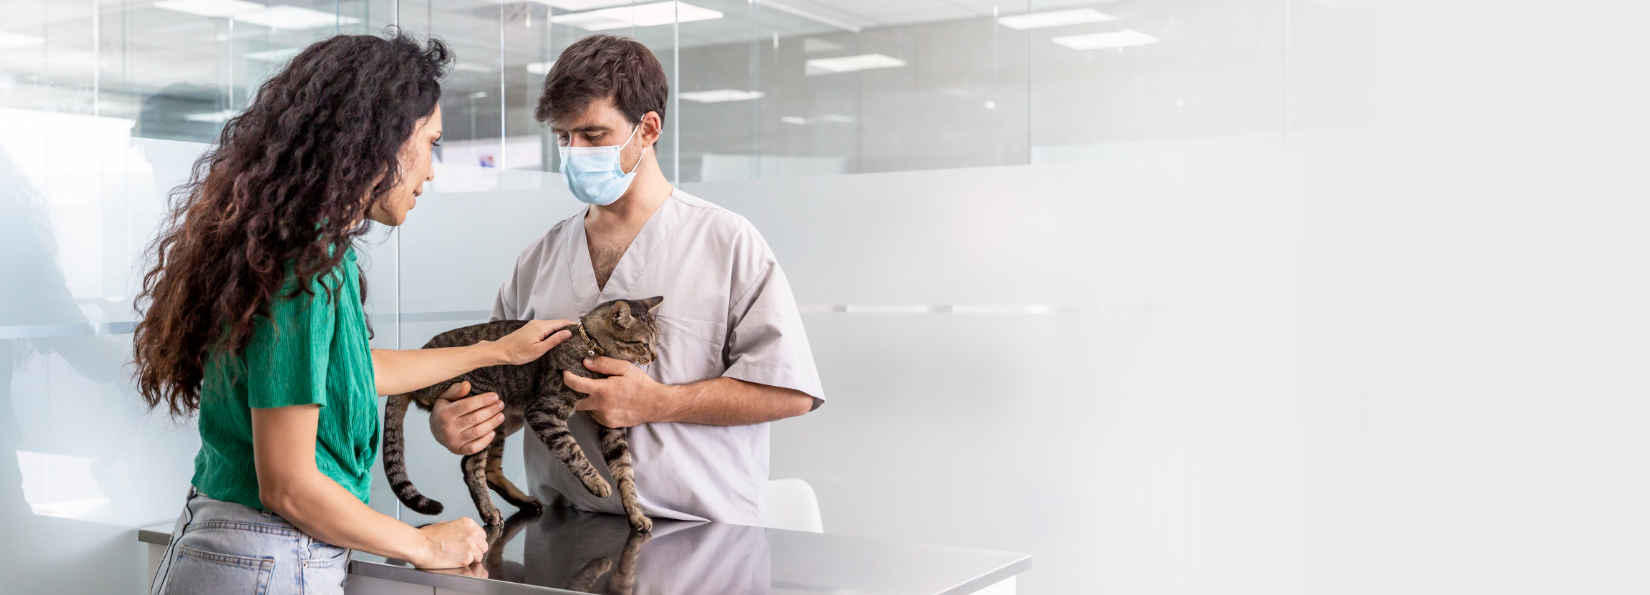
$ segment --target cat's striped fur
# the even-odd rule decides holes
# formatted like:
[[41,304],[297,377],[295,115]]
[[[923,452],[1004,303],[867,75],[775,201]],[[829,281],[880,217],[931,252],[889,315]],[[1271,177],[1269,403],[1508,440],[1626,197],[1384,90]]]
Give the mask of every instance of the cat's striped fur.
[[[655,350],[658,328],[652,312],[662,301],[662,296],[641,300],[616,300],[601,304],[579,320],[583,330],[572,326],[573,336],[537,360],[520,366],[485,367],[424,389],[390,397],[386,406],[383,455],[386,476],[398,498],[411,509],[426,515],[440,514],[443,505],[420,494],[406,475],[403,421],[409,403],[430,411],[439,395],[454,383],[470,381],[472,394],[496,392],[505,406],[506,416],[522,416],[527,424],[593,495],[606,498],[613,490],[587,458],[566,425],[578,400],[588,396],[568,388],[563,381],[562,370],[592,379],[604,376],[583,367],[582,360],[594,353],[645,365],[658,357]],[[498,525],[504,518],[490,500],[489,488],[522,510],[539,511],[543,505],[514,485],[503,474],[501,464],[505,436],[500,425],[488,449],[460,460],[465,482],[485,524]],[[649,532],[652,522],[641,512],[625,430],[601,427],[599,432],[602,454],[614,478],[632,529]],[[424,348],[467,346],[483,341],[495,341],[520,328],[526,321],[499,321],[457,329],[435,336]]]

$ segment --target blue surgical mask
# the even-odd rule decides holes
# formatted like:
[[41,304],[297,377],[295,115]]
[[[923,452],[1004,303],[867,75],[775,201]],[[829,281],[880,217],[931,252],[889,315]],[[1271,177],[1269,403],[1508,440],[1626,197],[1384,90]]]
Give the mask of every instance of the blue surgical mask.
[[633,139],[639,129],[639,123],[633,130],[632,134],[623,144],[616,146],[584,147],[560,147],[561,171],[570,190],[578,200],[584,203],[603,206],[611,204],[620,198],[630,186],[640,165],[640,158],[629,173],[623,171],[620,157],[622,149]]

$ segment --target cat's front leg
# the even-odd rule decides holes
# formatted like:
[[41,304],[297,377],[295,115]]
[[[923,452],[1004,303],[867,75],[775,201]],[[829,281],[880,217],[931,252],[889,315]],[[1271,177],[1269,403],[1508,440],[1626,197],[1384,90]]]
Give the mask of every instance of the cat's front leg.
[[607,463],[614,479],[630,526],[633,531],[646,533],[651,531],[652,521],[642,513],[634,477],[633,461],[624,429],[608,428],[604,426],[599,429],[604,459]]
[[567,420],[573,415],[575,399],[571,391],[565,393],[542,396],[529,405],[524,415],[526,421],[556,458],[564,463],[572,474],[580,480],[591,494],[601,498],[611,495],[611,486],[589,462],[567,425]]

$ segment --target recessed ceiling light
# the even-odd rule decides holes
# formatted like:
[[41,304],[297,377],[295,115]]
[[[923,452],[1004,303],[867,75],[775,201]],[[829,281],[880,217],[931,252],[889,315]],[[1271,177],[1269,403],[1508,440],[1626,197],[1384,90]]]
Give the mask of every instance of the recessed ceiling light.
[[850,116],[828,113],[823,115],[820,119],[828,122],[841,123],[850,123],[855,122],[855,118]]
[[1090,8],[1077,9],[1017,15],[998,18],[998,22],[1003,25],[1018,30],[1035,29],[1085,23],[1112,21],[1115,17]]
[[804,39],[803,49],[805,53],[812,53],[837,50],[843,49],[844,45],[822,39],[810,37]]
[[765,96],[764,92],[732,89],[721,89],[717,90],[679,93],[680,99],[703,103],[714,103],[753,100],[761,98]]
[[353,24],[359,22],[358,18],[287,5],[266,6],[242,0],[163,0],[154,4],[157,8],[214,18],[232,18],[241,22],[265,26],[278,30],[303,30],[329,26]]
[[580,11],[622,5],[630,4],[633,0],[532,0],[534,2],[571,11]]
[[806,125],[806,118],[795,116],[782,116],[779,120],[783,123],[798,125]]
[[264,10],[266,7],[260,4],[238,0],[163,0],[155,3],[155,7],[173,11],[209,17],[229,17],[234,15],[248,12]]
[[609,8],[587,12],[552,16],[552,22],[569,25],[592,31],[597,31],[630,27],[651,26],[721,18],[724,13],[680,2],[659,2],[650,4]]
[[270,62],[284,62],[291,59],[301,52],[301,48],[285,48],[281,49],[266,50],[255,52],[250,52],[245,55],[246,58],[254,60]]
[[233,18],[238,21],[265,26],[278,30],[305,30],[328,26],[347,25],[359,22],[358,18],[287,5],[276,5],[256,11],[235,14]]
[[1157,37],[1130,29],[1122,31],[1057,37],[1051,40],[1055,43],[1076,50],[1084,50],[1118,48],[1156,43],[1160,41]]
[[460,71],[480,73],[493,73],[492,69],[487,67],[463,62],[459,62],[454,65],[454,69]]
[[485,91],[476,91],[468,94],[468,99],[477,99],[486,98],[489,94]]
[[543,62],[538,62],[528,63],[526,66],[526,71],[531,74],[540,75],[547,75],[556,61],[545,61]]
[[852,56],[831,58],[811,59],[806,61],[806,75],[811,76],[815,75],[904,66],[906,62],[900,59],[880,54],[863,54]]
[[0,32],[0,49],[10,49],[24,47],[41,44],[45,41],[43,38],[34,36],[5,32]]

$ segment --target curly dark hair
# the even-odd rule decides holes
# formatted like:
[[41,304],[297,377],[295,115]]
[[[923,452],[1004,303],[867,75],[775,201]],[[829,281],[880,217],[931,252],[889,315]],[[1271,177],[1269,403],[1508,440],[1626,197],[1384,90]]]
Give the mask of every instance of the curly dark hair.
[[[214,353],[240,354],[252,337],[255,318],[270,314],[272,301],[307,292],[316,277],[339,266],[347,251],[368,229],[366,218],[400,181],[399,152],[420,121],[434,113],[441,95],[440,81],[453,57],[446,44],[432,38],[425,45],[394,30],[387,36],[339,35],[310,45],[261,86],[245,111],[225,124],[216,144],[194,164],[190,181],[172,192],[169,218],[159,236],[147,247],[152,268],[143,276],[133,346],[138,391],[151,410],[165,403],[173,417],[185,417],[197,410],[207,362]],[[275,295],[295,275],[298,291],[286,296]]]

